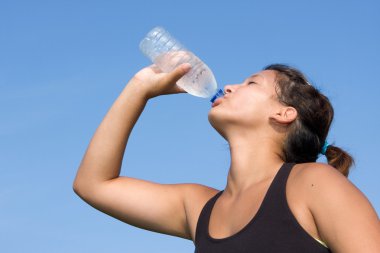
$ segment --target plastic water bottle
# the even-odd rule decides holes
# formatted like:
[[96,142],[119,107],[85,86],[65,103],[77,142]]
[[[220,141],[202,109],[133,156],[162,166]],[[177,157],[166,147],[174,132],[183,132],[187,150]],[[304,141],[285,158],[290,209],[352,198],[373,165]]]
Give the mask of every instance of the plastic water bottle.
[[192,67],[189,72],[177,81],[177,85],[184,89],[187,92],[195,96],[207,98],[214,95],[211,100],[213,102],[218,97],[224,95],[222,90],[217,91],[217,84],[214,75],[207,65],[194,54],[188,50],[177,40],[173,37],[162,27],[156,27],[150,31],[140,43],[139,47],[142,52],[164,72],[169,72],[178,66],[183,63],[189,63]]

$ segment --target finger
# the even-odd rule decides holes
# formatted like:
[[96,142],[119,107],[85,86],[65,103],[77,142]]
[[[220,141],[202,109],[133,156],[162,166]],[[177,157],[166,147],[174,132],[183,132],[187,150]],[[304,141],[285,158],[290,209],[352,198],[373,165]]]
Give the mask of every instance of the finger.
[[172,94],[183,93],[187,93],[185,90],[177,85],[175,85],[170,92]]
[[171,84],[175,83],[191,69],[191,65],[188,63],[184,63],[175,68],[175,69],[167,74],[163,81],[164,82],[168,84],[170,83]]
[[161,69],[155,64],[153,64],[149,66],[153,71],[155,73],[162,73]]

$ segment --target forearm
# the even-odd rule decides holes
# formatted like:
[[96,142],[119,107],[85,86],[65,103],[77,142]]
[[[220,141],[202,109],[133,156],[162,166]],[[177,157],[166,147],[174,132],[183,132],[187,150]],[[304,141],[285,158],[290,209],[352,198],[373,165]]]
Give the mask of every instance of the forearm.
[[105,181],[113,179],[119,176],[122,160],[129,136],[133,128],[144,108],[147,100],[143,92],[138,89],[138,86],[129,84],[124,89],[112,106],[97,129],[90,143],[79,167],[77,175],[74,184],[74,188],[92,186]]
[[96,131],[89,145],[80,165],[74,184],[74,189],[79,195],[88,194],[92,194],[94,189],[102,184],[118,177],[119,175],[125,149],[128,139],[133,127],[138,119],[144,108],[148,99],[157,96],[182,92],[184,91],[174,84],[191,69],[189,64],[182,64],[169,73],[162,73],[156,66],[152,65],[137,72],[111,107]]

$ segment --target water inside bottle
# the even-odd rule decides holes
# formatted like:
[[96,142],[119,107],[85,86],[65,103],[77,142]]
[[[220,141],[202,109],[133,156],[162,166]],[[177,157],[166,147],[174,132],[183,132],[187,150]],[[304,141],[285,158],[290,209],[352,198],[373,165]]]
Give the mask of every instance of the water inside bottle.
[[179,86],[189,93],[195,96],[202,97],[209,97],[215,94],[217,88],[217,84],[214,76],[212,72],[207,65],[202,62],[199,58],[189,51],[170,51],[160,55],[155,58],[154,61],[161,70],[165,72],[170,72],[176,67],[183,63],[189,63],[192,67],[190,71],[177,82]]

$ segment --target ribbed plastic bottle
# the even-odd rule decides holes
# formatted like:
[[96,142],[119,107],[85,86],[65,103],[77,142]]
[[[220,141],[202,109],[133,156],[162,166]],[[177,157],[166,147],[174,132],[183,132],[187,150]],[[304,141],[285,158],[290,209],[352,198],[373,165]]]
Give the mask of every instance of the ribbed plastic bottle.
[[172,36],[162,27],[156,27],[150,31],[140,43],[139,47],[142,52],[164,72],[169,72],[178,66],[183,63],[189,63],[192,67],[190,71],[177,82],[177,85],[184,89],[187,92],[192,95],[205,98],[213,96],[211,99],[211,103],[218,97],[222,96],[223,94],[222,90],[217,90],[217,84],[214,75],[207,65],[194,54],[183,46],[181,43]]

